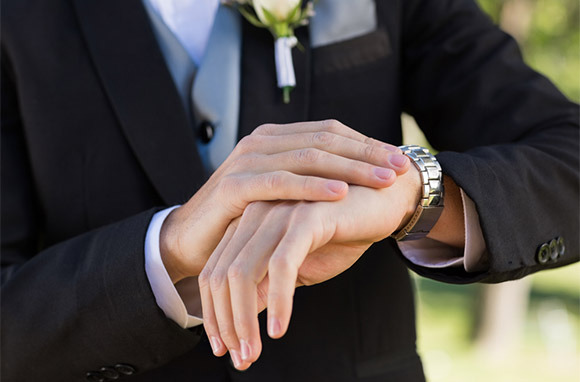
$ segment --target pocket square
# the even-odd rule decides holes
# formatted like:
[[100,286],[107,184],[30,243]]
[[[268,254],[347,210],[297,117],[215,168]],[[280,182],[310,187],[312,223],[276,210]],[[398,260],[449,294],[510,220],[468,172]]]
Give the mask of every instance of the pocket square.
[[311,46],[314,48],[332,44],[351,39],[371,32],[377,29],[376,7],[374,0],[320,0],[316,3],[315,10],[315,14],[311,20],[310,25],[310,30]]

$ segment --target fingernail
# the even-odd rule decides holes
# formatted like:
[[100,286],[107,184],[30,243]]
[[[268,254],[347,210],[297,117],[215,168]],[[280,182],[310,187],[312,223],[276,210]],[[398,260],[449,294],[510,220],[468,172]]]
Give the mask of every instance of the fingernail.
[[336,194],[338,194],[342,193],[347,186],[346,183],[339,181],[331,181],[327,183],[327,188],[332,192]]
[[243,360],[248,360],[251,356],[251,349],[247,341],[243,340],[240,340],[241,348],[241,356]]
[[278,337],[281,331],[281,328],[279,320],[271,316],[268,320],[268,333],[270,337]]
[[389,159],[390,163],[395,166],[398,167],[403,167],[407,164],[408,160],[408,158],[404,155],[400,155],[396,154],[398,155],[391,155]]
[[221,344],[218,338],[214,336],[213,335],[210,339],[210,343],[214,354],[217,355],[221,348]]
[[379,178],[383,180],[388,180],[392,177],[394,173],[393,170],[389,169],[381,168],[375,168],[374,171],[375,175]]
[[401,151],[398,147],[390,145],[385,145],[382,147],[389,151],[393,152],[398,153]]
[[238,351],[234,350],[230,350],[230,353],[232,361],[235,367],[238,368],[241,366],[242,362],[239,354]]

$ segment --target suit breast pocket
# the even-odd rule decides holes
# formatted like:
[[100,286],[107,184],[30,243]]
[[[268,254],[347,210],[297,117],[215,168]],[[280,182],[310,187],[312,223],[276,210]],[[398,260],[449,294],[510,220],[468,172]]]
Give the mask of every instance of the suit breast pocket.
[[393,48],[393,42],[387,30],[379,27],[372,32],[347,40],[312,49],[312,75],[311,80],[309,118],[315,120],[334,118],[367,135],[390,142],[396,143],[400,142],[400,112],[398,59]]
[[344,71],[361,67],[377,62],[391,54],[391,44],[386,30],[382,29],[376,29],[376,30],[358,37],[343,41],[315,48],[312,51],[314,76],[316,76]]

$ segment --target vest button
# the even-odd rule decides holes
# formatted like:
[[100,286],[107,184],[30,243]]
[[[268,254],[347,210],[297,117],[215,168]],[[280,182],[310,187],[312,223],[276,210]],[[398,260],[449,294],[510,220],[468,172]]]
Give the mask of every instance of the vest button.
[[203,143],[208,143],[213,139],[214,135],[215,128],[214,126],[211,122],[207,121],[202,121],[199,126],[199,136]]

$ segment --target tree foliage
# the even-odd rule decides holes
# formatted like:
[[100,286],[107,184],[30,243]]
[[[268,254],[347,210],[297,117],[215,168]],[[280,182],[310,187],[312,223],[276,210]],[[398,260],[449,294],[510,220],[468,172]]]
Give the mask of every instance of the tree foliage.
[[551,79],[568,97],[576,102],[580,102],[580,2],[576,0],[478,0],[479,4],[490,16],[497,23],[505,29],[511,31],[510,26],[505,24],[526,17],[529,10],[529,23],[526,23],[522,36],[518,38],[525,58],[528,64]]

